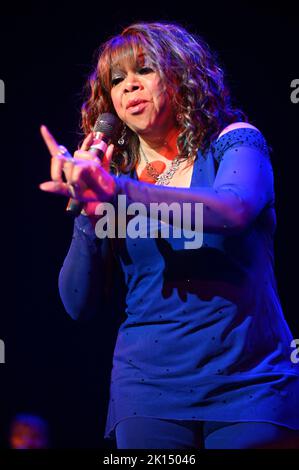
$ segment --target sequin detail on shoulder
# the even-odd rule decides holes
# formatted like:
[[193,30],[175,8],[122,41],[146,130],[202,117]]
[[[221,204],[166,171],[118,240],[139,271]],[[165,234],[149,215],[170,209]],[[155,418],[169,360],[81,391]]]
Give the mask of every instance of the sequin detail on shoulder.
[[220,162],[225,152],[229,149],[237,147],[244,145],[252,147],[258,149],[270,158],[270,153],[271,149],[260,131],[250,128],[241,128],[230,131],[223,135],[214,142],[212,146],[212,151],[215,159]]

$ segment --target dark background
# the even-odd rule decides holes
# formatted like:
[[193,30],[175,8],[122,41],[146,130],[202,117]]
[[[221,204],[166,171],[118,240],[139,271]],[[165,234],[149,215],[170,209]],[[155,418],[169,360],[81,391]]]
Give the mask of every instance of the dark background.
[[260,129],[274,150],[272,158],[275,175],[276,203],[278,222],[275,241],[275,264],[279,292],[285,315],[295,338],[299,338],[297,295],[297,186],[296,175],[298,151],[299,106],[290,102],[291,80],[299,78],[298,49],[299,17],[290,5],[265,7],[247,2],[184,2],[175,7],[172,2],[125,3],[70,5],[63,10],[48,2],[17,7],[13,4],[0,15],[0,79],[5,81],[6,103],[0,105],[1,131],[1,158],[2,236],[0,339],[5,341],[6,363],[0,365],[0,447],[8,447],[7,434],[10,421],[17,412],[31,412],[43,416],[51,426],[53,447],[112,447],[114,443],[103,441],[112,353],[118,324],[118,316],[104,312],[87,324],[73,322],[64,311],[57,291],[57,276],[70,242],[73,223],[65,215],[66,199],[40,192],[37,185],[49,177],[49,155],[39,133],[39,126],[44,122],[59,141],[74,152],[81,137],[78,125],[82,98],[81,91],[93,64],[93,54],[100,43],[134,21],[176,21],[196,33],[201,34],[217,53],[236,102],[248,114],[251,123]]

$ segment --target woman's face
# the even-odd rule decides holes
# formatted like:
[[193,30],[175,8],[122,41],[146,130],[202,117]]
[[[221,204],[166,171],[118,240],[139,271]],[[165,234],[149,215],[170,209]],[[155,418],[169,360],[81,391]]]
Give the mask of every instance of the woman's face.
[[153,69],[151,65],[147,64],[145,59],[141,55],[139,64],[131,64],[127,63],[121,67],[115,66],[111,72],[111,83],[112,81],[111,96],[116,113],[125,124],[140,136],[165,134],[164,132],[175,125],[174,111],[170,99],[170,95],[164,86],[157,72]]

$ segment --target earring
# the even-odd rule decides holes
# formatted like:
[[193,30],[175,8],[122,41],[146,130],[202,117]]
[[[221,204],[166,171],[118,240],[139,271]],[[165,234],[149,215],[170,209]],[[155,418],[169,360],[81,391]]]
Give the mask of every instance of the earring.
[[124,123],[121,135],[119,139],[118,138],[118,143],[121,147],[122,146],[125,144],[126,134],[126,126]]
[[180,113],[179,112],[176,116],[176,119],[178,122],[182,120],[183,119],[183,115]]

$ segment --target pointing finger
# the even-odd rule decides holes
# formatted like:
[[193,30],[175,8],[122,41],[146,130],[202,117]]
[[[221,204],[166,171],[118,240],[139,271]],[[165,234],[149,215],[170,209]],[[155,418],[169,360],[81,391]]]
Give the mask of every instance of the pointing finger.
[[55,139],[49,131],[46,126],[42,125],[40,128],[40,131],[44,141],[52,157],[58,156],[56,155],[61,152],[58,144]]

